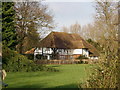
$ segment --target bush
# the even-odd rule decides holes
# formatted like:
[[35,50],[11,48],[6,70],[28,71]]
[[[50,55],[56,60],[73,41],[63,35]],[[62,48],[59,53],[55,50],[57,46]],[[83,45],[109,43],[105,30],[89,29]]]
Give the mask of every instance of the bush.
[[85,61],[84,64],[88,64],[88,61]]
[[88,64],[88,61],[85,61],[81,60],[76,64]]
[[81,55],[77,58],[75,59],[89,59],[83,55]]
[[83,64],[85,63],[81,60],[77,63],[79,64]]
[[32,60],[34,60],[34,54],[22,54],[25,56],[29,59]]
[[84,83],[80,83],[79,86],[81,88],[116,88],[117,86],[117,78],[116,80],[117,72],[116,71],[117,67],[116,66],[118,58],[113,58],[115,59],[109,60],[109,61],[104,59],[100,59],[98,63],[95,65],[98,66],[94,68],[94,72],[90,75],[89,79]]
[[[36,65],[32,60],[26,59],[28,58],[24,56],[17,53],[13,55],[15,55],[16,56],[12,56],[8,59],[9,58],[5,58],[9,60],[6,60],[8,62],[3,63],[3,67],[6,71],[11,72],[24,71],[28,71],[26,72],[31,71],[41,71],[42,69],[42,65]],[[5,59],[3,57],[3,62]]]
[[44,56],[40,54],[38,54],[37,53],[36,58],[40,60],[47,59],[47,56]]
[[14,51],[9,49],[10,48],[3,48],[3,69],[4,69],[8,72],[12,72],[23,71],[27,72],[34,71],[43,71],[41,70],[50,71],[54,71],[54,68],[49,68],[49,70],[46,66],[42,65],[35,64],[34,61],[30,60],[25,56],[18,53]]

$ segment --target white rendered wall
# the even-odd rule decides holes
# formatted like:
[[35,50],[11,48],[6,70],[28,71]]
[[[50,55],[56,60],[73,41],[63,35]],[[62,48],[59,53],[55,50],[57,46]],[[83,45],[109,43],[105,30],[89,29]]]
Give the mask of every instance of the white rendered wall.
[[[43,48],[43,53],[52,54],[52,52],[53,52],[51,48]],[[38,54],[42,54],[42,48],[39,49],[38,47],[34,52],[34,55]]]
[[83,49],[83,55],[86,55],[84,56],[89,57],[89,51],[87,49]]
[[[61,55],[68,55],[81,54],[87,56],[85,57],[89,57],[89,51],[86,49],[58,49],[57,52]],[[50,48],[43,48],[43,53],[46,54],[52,54],[53,52],[54,51]],[[38,54],[42,54],[42,48],[38,48],[34,51],[34,55]]]
[[73,52],[73,54],[82,54],[82,49],[74,49]]
[[57,52],[61,55],[72,55],[73,54],[73,50],[71,49],[58,49],[58,51]]
[[41,51],[38,47],[36,50],[35,48],[34,55],[38,54],[42,54],[42,49]]

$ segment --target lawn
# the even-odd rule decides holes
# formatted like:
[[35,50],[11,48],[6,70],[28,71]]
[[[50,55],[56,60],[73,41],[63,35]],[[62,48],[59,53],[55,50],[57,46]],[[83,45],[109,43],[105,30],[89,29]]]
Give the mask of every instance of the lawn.
[[79,83],[82,82],[84,82],[88,77],[90,72],[86,71],[85,67],[86,68],[88,69],[92,67],[91,65],[87,64],[70,64],[68,65],[48,65],[48,67],[52,67],[57,69],[61,71],[57,72],[46,72],[44,71],[40,72],[42,71],[36,72],[13,72],[15,73],[11,72],[7,73],[7,76],[5,82],[10,85],[7,87],[10,88],[77,88]]

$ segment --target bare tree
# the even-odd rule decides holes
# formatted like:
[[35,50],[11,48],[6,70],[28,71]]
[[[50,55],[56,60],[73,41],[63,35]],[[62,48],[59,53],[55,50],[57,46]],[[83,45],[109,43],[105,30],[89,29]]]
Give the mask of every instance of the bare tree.
[[83,38],[87,40],[87,39],[91,39],[95,41],[96,41],[96,35],[97,37],[96,32],[93,22],[92,24],[88,24],[83,26],[82,29],[82,34],[83,32],[82,36]]
[[78,34],[82,36],[83,34],[80,24],[79,24],[76,22],[75,24],[69,25],[71,26],[67,28],[66,26],[63,26],[61,31],[64,32],[71,33]]
[[[29,0],[27,0],[23,2],[15,2],[16,19],[16,29],[18,36],[18,40],[19,44],[17,46],[17,50],[21,53],[22,53],[27,50],[25,48],[29,46],[27,45],[32,45],[29,41],[28,39],[32,36],[31,41],[34,41],[34,43],[40,42],[39,41],[39,37],[40,37],[38,33],[38,32],[40,33],[47,30],[48,29],[53,28],[52,21],[53,23],[53,16],[51,15],[50,14],[48,9],[46,5],[42,5],[41,2],[29,2]],[[27,39],[28,40],[28,44],[23,43],[26,42]],[[35,45],[37,44],[33,44]]]
[[119,62],[117,54],[118,48],[118,44],[117,40],[118,36],[117,35],[118,29],[118,25],[115,25],[115,23],[118,23],[116,18],[118,18],[117,7],[117,3],[113,2],[107,2],[107,0],[98,0],[96,3],[96,14],[95,18],[94,27],[93,27],[96,31],[95,33],[99,36],[95,39],[100,43],[102,48],[103,48],[100,59],[98,65],[97,63],[98,69],[96,67],[94,75],[89,79],[85,85],[85,87],[90,88],[117,88],[119,86],[117,81],[117,77],[119,77],[117,73],[117,68],[115,67],[119,64],[117,64],[118,60]]
[[70,26],[70,33],[74,33],[79,34],[81,33],[81,28],[80,23],[79,25],[76,21],[76,23]]
[[[117,46],[118,46],[116,40],[117,40],[117,36],[118,28],[115,24],[116,22],[116,18],[118,17],[117,8],[116,10],[117,4],[113,2],[108,2],[105,0],[104,0],[101,2],[98,1],[96,5],[96,11],[97,9],[95,20],[95,28],[97,31],[96,33],[99,35],[98,40],[101,44],[103,48],[107,50],[113,54],[114,51],[116,54]],[[106,54],[108,55],[111,54],[107,52]]]
[[61,30],[63,32],[69,33],[70,31],[68,30],[70,29],[65,26],[63,26]]

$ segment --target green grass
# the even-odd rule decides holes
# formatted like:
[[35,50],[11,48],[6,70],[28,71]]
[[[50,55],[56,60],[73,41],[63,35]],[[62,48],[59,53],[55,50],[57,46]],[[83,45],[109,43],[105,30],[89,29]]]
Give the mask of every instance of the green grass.
[[84,82],[87,78],[88,80],[89,72],[84,69],[87,68],[89,69],[91,66],[92,65],[84,64],[71,64],[69,65],[46,65],[49,67],[53,67],[61,71],[57,72],[44,72],[46,71],[38,72],[11,72],[7,73],[7,76],[5,81],[8,85],[9,84],[8,88],[77,88],[79,83]]

